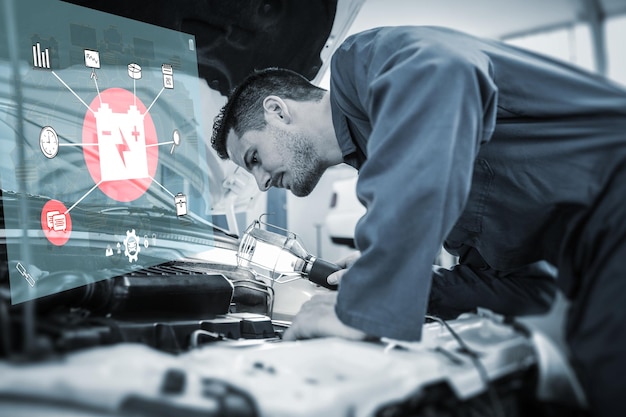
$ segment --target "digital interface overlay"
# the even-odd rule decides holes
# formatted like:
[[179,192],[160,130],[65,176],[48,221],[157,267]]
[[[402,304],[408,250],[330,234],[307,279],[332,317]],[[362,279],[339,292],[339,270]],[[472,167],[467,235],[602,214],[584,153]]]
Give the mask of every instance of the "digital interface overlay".
[[207,205],[208,186],[202,175],[206,160],[200,124],[201,117],[195,38],[191,35],[57,1],[45,0],[15,1],[16,40],[21,97],[11,87],[14,51],[8,41],[0,44],[0,103],[6,111],[0,118],[2,154],[0,168],[6,247],[12,299],[14,304],[92,283],[131,271],[192,255],[203,249],[211,238]]

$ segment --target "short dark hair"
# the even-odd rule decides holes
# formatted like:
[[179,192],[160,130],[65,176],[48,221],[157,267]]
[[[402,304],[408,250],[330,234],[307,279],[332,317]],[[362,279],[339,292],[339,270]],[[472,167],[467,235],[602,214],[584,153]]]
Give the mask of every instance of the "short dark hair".
[[269,68],[253,72],[249,75],[236,87],[230,93],[227,102],[221,109],[219,114],[215,117],[211,142],[221,159],[229,159],[226,149],[226,140],[231,128],[240,137],[250,130],[261,130],[265,128],[266,123],[263,110],[263,100],[270,95],[276,95],[283,98],[301,101],[318,101],[324,96],[325,90],[312,84],[305,77],[291,70],[275,68]]

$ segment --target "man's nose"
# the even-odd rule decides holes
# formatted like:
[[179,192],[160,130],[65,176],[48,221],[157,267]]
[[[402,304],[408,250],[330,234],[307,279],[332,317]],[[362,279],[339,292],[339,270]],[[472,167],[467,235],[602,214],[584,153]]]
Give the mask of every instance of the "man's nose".
[[258,168],[254,173],[255,178],[257,182],[258,186],[261,191],[266,191],[270,188],[271,184],[271,176],[269,173],[262,169]]

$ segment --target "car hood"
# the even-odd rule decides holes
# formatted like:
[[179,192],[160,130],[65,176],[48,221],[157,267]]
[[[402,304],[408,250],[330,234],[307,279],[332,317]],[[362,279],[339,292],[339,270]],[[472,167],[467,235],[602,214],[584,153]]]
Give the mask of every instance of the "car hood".
[[330,37],[335,35],[340,26],[348,22],[338,22],[332,34],[338,5],[338,0],[312,0],[304,2],[296,2],[288,0],[238,1],[208,0],[204,1],[188,0],[171,1],[161,0],[122,2],[113,2],[109,0],[69,0],[68,2],[195,35],[197,48],[199,73],[207,82],[210,87],[225,95],[252,70],[267,67],[283,67],[299,72],[312,81],[325,66],[321,55]]

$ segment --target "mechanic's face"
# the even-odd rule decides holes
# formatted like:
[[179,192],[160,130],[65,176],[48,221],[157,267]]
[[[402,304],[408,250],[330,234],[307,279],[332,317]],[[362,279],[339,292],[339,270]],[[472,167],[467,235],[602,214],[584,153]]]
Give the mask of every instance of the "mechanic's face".
[[233,130],[229,134],[227,141],[227,148],[230,158],[237,164],[253,174],[261,191],[267,191],[271,186],[288,189],[295,195],[300,197],[310,194],[318,182],[324,171],[319,154],[315,150],[313,143],[302,132],[284,129],[268,124],[263,131],[248,131],[239,139]]

